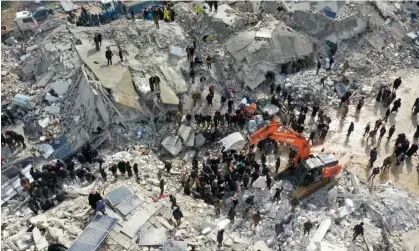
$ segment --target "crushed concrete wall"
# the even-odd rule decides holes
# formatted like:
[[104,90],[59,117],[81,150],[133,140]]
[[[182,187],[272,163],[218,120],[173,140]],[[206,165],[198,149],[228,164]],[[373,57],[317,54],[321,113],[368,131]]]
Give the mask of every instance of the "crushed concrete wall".
[[294,24],[301,29],[306,33],[318,39],[328,40],[328,37],[336,37],[336,39],[342,40],[351,38],[355,35],[365,31],[368,27],[368,21],[367,17],[350,17],[346,19],[337,21],[330,19],[322,14],[314,13],[309,13],[302,11],[296,10],[292,16]]

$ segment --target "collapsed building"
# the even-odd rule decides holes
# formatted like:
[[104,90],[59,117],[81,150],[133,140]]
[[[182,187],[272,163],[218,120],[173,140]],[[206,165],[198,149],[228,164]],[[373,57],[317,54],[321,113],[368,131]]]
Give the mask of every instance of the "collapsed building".
[[[290,214],[290,198],[285,194],[277,206],[270,202],[270,191],[256,189],[245,191],[240,199],[244,200],[250,194],[259,195],[255,208],[263,214],[264,220],[260,229],[252,229],[247,222],[248,215],[240,216],[236,223],[225,226],[226,207],[221,217],[215,216],[213,207],[177,192],[178,175],[184,167],[189,168],[190,158],[197,152],[202,154],[207,150],[218,151],[218,146],[206,144],[205,131],[182,124],[179,128],[167,124],[165,118],[181,103],[186,111],[193,113],[211,114],[217,109],[204,106],[193,106],[192,94],[198,92],[206,96],[208,85],[215,85],[215,107],[219,107],[219,101],[226,88],[235,88],[234,102],[253,96],[257,99],[269,99],[269,87],[265,80],[267,71],[275,72],[275,85],[280,85],[294,93],[296,105],[305,104],[338,105],[343,94],[349,91],[358,95],[372,95],[387,76],[387,71],[405,68],[417,68],[419,64],[415,42],[408,34],[418,30],[417,23],[406,21],[397,10],[389,10],[381,4],[353,3],[334,2],[313,4],[263,1],[259,2],[236,2],[220,5],[217,12],[209,12],[207,7],[201,15],[195,13],[193,3],[175,3],[176,23],[160,23],[160,30],[151,22],[142,20],[120,20],[98,27],[78,27],[53,17],[43,24],[42,31],[23,47],[16,45],[2,45],[2,99],[12,103],[24,124],[25,137],[36,143],[18,155],[2,150],[2,155],[11,162],[22,157],[33,157],[38,165],[49,159],[64,159],[74,155],[87,141],[103,152],[107,164],[123,159],[141,164],[141,181],[123,180],[111,185],[98,182],[96,189],[106,194],[118,187],[126,185],[142,200],[128,215],[121,215],[116,207],[108,211],[118,221],[103,245],[110,250],[167,250],[162,243],[179,241],[200,251],[215,248],[217,230],[221,225],[228,230],[223,245],[228,250],[305,250],[395,250],[406,250],[400,235],[418,226],[418,202],[416,197],[391,184],[379,185],[380,193],[370,195],[368,184],[354,180],[354,174],[344,173],[334,188],[327,187],[304,201],[296,214]],[[80,187],[72,184],[66,191],[69,199],[41,215],[35,216],[20,201],[10,200],[2,208],[2,242],[11,250],[42,249],[47,243],[60,242],[70,247],[90,221],[86,196],[90,187]],[[174,175],[165,175],[169,194],[176,194],[186,218],[180,227],[174,228],[168,201],[163,198],[155,204],[151,199],[158,196],[158,169],[164,169],[161,160],[170,157],[174,164]],[[192,78],[184,49],[197,41],[197,56],[203,60],[210,54],[213,60],[211,72],[200,66]],[[350,229],[362,220],[369,230],[365,236],[367,243],[350,243]],[[314,71],[316,59],[320,59],[325,69],[332,56],[336,62],[323,85]],[[315,236],[309,239],[302,236],[302,223],[308,219],[315,219],[318,223]],[[156,75],[161,79],[159,92],[151,92],[148,78]],[[114,53],[114,64],[110,67],[106,66],[104,52],[108,46]],[[351,71],[343,77],[337,68],[346,60],[350,61]],[[96,33],[101,33],[104,38],[100,51],[96,51],[93,40]],[[245,137],[239,135],[230,144],[241,150],[245,144]],[[37,228],[30,236],[24,227],[28,221]],[[275,228],[279,223],[284,229],[279,238],[275,238]],[[125,60],[118,64],[116,54],[122,48]],[[388,25],[377,9],[392,18]],[[128,223],[145,217],[141,225]],[[292,64],[300,61],[299,71],[293,69]],[[160,236],[156,241],[147,232]],[[266,124],[262,119],[258,126]],[[280,181],[275,186],[285,185]]]

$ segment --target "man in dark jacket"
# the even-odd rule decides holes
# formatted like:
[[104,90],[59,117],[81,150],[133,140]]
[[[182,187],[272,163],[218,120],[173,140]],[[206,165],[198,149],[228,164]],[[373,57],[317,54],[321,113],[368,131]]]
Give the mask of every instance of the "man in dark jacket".
[[222,230],[219,230],[217,234],[217,238],[218,246],[221,247],[222,245],[223,239],[224,229],[220,229]]
[[89,204],[94,211],[96,208],[97,202],[101,200],[102,200],[102,196],[97,192],[95,191],[91,191],[88,197]]
[[162,196],[164,192],[164,186],[165,184],[164,179],[161,179],[160,182],[159,187],[160,185],[160,196]]
[[362,235],[364,234],[364,230],[363,227],[364,223],[362,221],[360,224],[356,225],[353,229],[353,241],[355,240],[357,236]]
[[109,67],[109,64],[112,65],[112,58],[113,54],[111,50],[110,51],[110,47],[108,47],[107,52],[106,50],[105,55],[107,59],[107,64]]
[[173,212],[173,216],[176,221],[177,228],[178,227],[179,227],[181,223],[181,219],[183,218],[183,214],[182,211],[181,211],[179,206],[177,206]]

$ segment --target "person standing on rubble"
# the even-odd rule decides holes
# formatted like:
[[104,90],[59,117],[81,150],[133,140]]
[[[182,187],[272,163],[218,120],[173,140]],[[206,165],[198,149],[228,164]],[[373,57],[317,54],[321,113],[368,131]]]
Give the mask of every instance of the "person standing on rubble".
[[217,237],[218,247],[222,247],[223,238],[224,230],[225,229],[222,229],[217,232]]
[[391,138],[395,131],[395,125],[392,125],[389,129],[389,133],[387,139],[389,140]]
[[116,177],[117,179],[117,165],[114,163],[112,163],[110,168],[109,168],[111,171],[115,179]]
[[212,101],[214,96],[212,95],[214,94],[209,93],[206,97],[207,102],[209,106],[213,107],[213,105]]
[[110,49],[110,47],[108,47],[106,53],[105,51],[105,55],[107,59],[107,64],[109,67],[109,64],[112,65],[112,59],[113,53]]
[[319,71],[321,68],[321,63],[319,59],[317,59],[317,68],[316,75],[318,75]]
[[303,228],[304,228],[304,232],[303,236],[305,236],[307,233],[308,237],[310,235],[310,231],[313,226],[313,223],[309,220],[308,220],[304,223]]
[[152,17],[157,29],[159,29],[159,21],[160,17],[158,12],[157,9],[154,9],[152,13]]
[[281,163],[281,162],[279,155],[276,159],[275,168],[275,173],[278,173]]
[[149,79],[149,83],[151,93],[152,92],[154,92],[155,88],[155,80],[154,76],[151,76]]
[[372,174],[369,176],[368,181],[372,180],[371,181],[373,182],[373,180],[375,177],[375,176],[379,174],[380,170],[380,168],[378,167],[374,167],[376,168],[373,168]]
[[385,126],[382,126],[380,130],[379,139],[380,141],[382,139],[386,132]]
[[354,124],[352,121],[348,129],[347,137],[348,139],[350,135],[354,130]]
[[138,172],[139,174],[138,165],[137,163],[134,163],[133,168],[133,170],[137,180],[139,179]]
[[370,151],[369,167],[371,167],[369,168],[373,167],[373,165],[377,158],[377,151],[376,147],[374,148]]
[[126,162],[126,167],[127,173],[129,178],[131,178],[133,174],[132,172],[132,168],[129,161]]
[[159,184],[160,190],[160,197],[162,197],[164,192],[164,188],[165,184],[164,179],[161,179]]
[[275,193],[272,199],[272,201],[277,203],[277,205],[280,199],[281,191],[282,193],[283,189],[282,184],[280,188],[276,188],[275,191]]
[[397,114],[399,107],[400,109],[401,103],[401,98],[400,98],[394,102],[393,105],[392,110],[391,108],[391,113],[396,112]]
[[383,119],[384,120],[387,122],[389,117],[391,113],[390,109],[389,107],[386,111],[385,116]]
[[208,69],[212,69],[211,68],[212,59],[210,55],[208,55],[206,59],[206,62]]
[[360,224],[356,225],[353,229],[353,240],[351,241],[354,241],[359,235],[363,235],[364,234],[364,230],[363,226],[364,224],[362,221]]
[[95,34],[94,38],[95,48],[96,46],[96,51],[100,51],[100,48],[98,38],[98,34]]
[[165,166],[164,168],[169,174],[171,169],[172,169],[172,165],[170,161],[168,160],[165,161]]
[[176,207],[177,205],[176,197],[173,195],[169,195],[169,201],[172,203],[171,208],[172,209]]
[[391,156],[386,157],[383,161],[383,166],[380,168],[384,171],[390,167],[392,163],[391,160],[392,160]]
[[345,62],[343,66],[342,74],[346,74],[344,73],[348,70],[346,69],[349,69],[349,64],[347,60],[345,60]]
[[402,82],[401,77],[400,76],[399,78],[395,79],[393,85],[393,91],[398,89]]
[[178,227],[179,227],[181,223],[181,219],[184,217],[182,211],[181,211],[179,206],[176,206],[176,207],[172,214],[173,214],[173,216],[176,221],[177,228]]
[[254,228],[256,229],[262,219],[262,218],[259,211],[258,211],[252,216],[253,224]]

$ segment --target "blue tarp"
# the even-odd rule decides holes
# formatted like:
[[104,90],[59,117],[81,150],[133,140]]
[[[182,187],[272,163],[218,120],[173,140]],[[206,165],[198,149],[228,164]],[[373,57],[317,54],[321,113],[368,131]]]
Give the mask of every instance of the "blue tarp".
[[330,7],[326,7],[319,11],[320,13],[325,15],[331,18],[336,18],[337,14],[337,13],[333,11]]
[[67,137],[65,135],[61,135],[57,140],[57,141],[50,143],[49,144],[54,148],[52,149],[56,150],[60,148],[68,143]]

